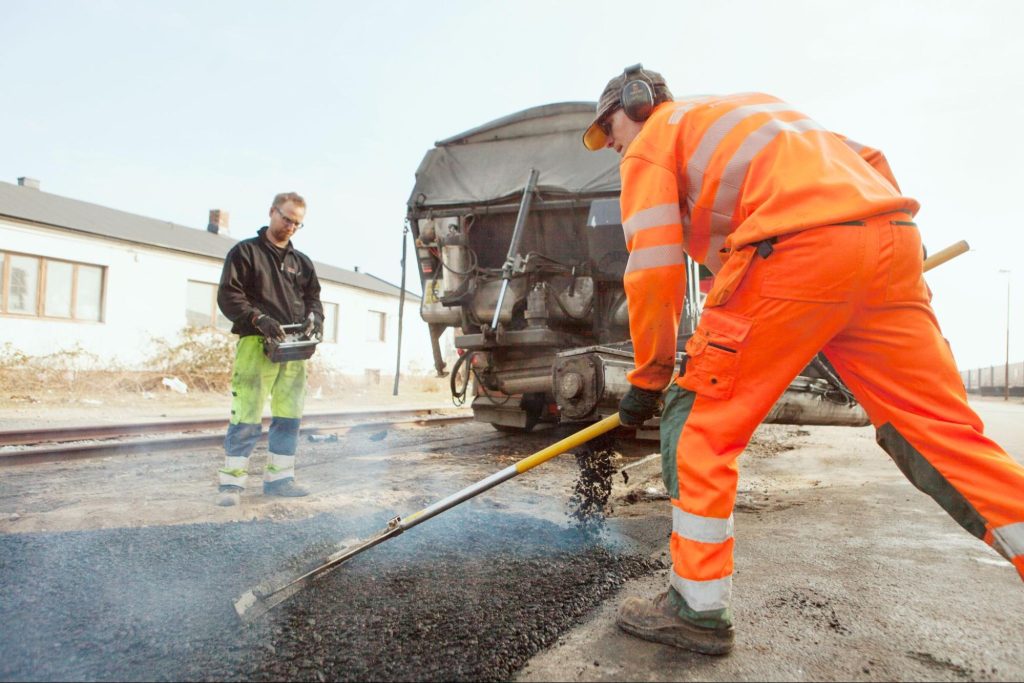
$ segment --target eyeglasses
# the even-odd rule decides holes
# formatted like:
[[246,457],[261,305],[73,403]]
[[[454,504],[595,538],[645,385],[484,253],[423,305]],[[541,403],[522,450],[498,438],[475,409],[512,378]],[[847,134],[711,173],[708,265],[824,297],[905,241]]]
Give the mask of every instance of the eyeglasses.
[[611,117],[620,107],[616,107],[603,116],[597,123],[598,126],[607,137],[611,136]]
[[283,213],[279,208],[275,206],[273,208],[284,221],[288,225],[297,231],[301,229],[305,225],[302,222],[296,221]]

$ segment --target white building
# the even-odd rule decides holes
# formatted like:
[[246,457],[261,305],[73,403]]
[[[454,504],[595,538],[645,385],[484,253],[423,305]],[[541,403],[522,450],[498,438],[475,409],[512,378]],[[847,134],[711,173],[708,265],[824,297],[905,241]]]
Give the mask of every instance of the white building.
[[[225,255],[236,240],[220,231],[218,212],[211,212],[211,225],[203,231],[40,191],[38,181],[22,178],[17,185],[0,182],[0,345],[7,343],[29,355],[42,355],[78,346],[97,357],[137,367],[151,353],[153,338],[174,339],[186,325],[231,327],[216,307],[216,292]],[[377,377],[395,372],[400,288],[371,275],[315,263],[322,289],[321,296],[326,315],[324,340],[316,354],[345,374]],[[402,373],[432,373],[433,361],[428,329],[418,314],[420,297],[407,292],[403,320]]]

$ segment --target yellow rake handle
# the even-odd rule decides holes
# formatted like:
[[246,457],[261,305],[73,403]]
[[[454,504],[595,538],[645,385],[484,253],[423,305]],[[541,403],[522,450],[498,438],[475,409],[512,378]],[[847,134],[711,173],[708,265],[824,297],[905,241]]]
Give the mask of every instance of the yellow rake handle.
[[954,244],[939,251],[925,259],[923,269],[926,272],[968,251],[969,247],[968,242],[962,240]]
[[619,412],[589,426],[528,457],[521,460],[514,465],[517,473],[521,474],[559,455],[568,450],[586,442],[619,426],[620,422]]

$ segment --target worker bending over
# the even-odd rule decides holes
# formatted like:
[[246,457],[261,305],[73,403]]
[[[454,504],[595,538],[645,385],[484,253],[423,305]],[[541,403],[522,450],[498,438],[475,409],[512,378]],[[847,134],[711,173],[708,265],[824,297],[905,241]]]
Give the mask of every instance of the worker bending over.
[[264,353],[264,338],[282,340],[286,337],[281,325],[304,323],[303,335],[322,337],[324,316],[320,296],[320,286],[312,260],[291,246],[291,237],[302,227],[306,209],[305,200],[295,192],[275,195],[269,214],[269,225],[260,229],[256,237],[240,241],[227,253],[218,291],[218,304],[223,314],[234,323],[231,331],[239,336],[232,378],[232,399],[231,417],[225,440],[225,466],[219,470],[219,506],[237,506],[246,484],[248,459],[261,433],[263,407],[271,394],[272,421],[269,430],[269,459],[264,471],[263,492],[267,495],[298,497],[309,495],[308,491],[294,483],[295,455],[306,390],[306,360],[272,362]]
[[686,288],[684,252],[716,274],[696,331],[686,344],[686,369],[665,394],[661,423],[663,470],[672,506],[670,589],[652,602],[630,597],[619,610],[618,626],[641,637],[710,655],[731,651],[734,639],[730,608],[733,567],[733,511],[737,485],[737,457],[787,386],[821,349],[866,411],[877,431],[877,441],[914,485],[933,497],[960,525],[998,551],[1024,576],[1024,469],[983,434],[983,424],[970,407],[950,349],[940,331],[922,273],[922,240],[913,219],[919,203],[902,195],[882,153],[830,132],[784,101],[759,93],[673,99],[663,77],[636,64],[608,82],[583,141],[588,150],[611,148],[621,154],[621,214],[629,256],[624,278],[636,367],[628,376],[632,386],[619,405],[622,423],[637,426],[653,416],[673,375],[678,325]]

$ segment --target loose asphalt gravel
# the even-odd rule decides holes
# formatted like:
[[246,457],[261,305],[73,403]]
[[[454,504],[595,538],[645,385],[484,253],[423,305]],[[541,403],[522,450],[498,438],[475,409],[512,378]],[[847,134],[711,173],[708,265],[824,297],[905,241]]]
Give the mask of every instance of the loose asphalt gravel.
[[573,489],[573,493],[568,502],[569,509],[568,516],[583,532],[596,533],[605,528],[605,510],[612,491],[612,480],[616,470],[613,460],[614,452],[611,439],[602,437],[573,451],[579,471]]
[[534,653],[551,644],[628,579],[652,573],[663,566],[607,531],[599,532],[476,507],[459,508],[363,554],[324,577],[254,624],[241,625],[231,605],[238,594],[285,567],[288,559],[313,546],[372,535],[388,521],[381,515],[355,519],[326,514],[295,522],[254,522],[115,529],[83,532],[0,535],[0,679],[7,680],[496,680],[509,679]]

